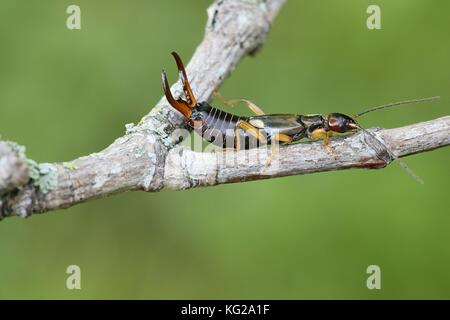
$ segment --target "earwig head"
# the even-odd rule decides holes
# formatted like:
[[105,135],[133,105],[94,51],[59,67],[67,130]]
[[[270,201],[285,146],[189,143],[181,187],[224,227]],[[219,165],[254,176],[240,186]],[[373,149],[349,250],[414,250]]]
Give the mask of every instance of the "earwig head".
[[356,123],[355,119],[361,116],[371,112],[383,109],[395,107],[402,105],[418,103],[423,102],[428,102],[441,98],[438,96],[426,98],[417,99],[405,100],[397,102],[381,105],[364,111],[359,113],[352,117],[343,114],[337,113],[332,113],[327,116],[327,123],[330,130],[336,132],[341,133],[355,131],[362,128]]
[[340,133],[351,132],[355,131],[359,129],[358,125],[352,117],[339,113],[332,113],[327,116],[327,122],[328,126],[331,131]]

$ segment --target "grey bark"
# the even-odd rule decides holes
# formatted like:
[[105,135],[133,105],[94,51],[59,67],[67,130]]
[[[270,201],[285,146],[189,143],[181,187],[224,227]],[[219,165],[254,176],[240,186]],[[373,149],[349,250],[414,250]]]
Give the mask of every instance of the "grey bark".
[[18,186],[25,184],[28,180],[28,168],[26,164],[20,156],[16,150],[14,150],[12,146],[5,142],[0,142],[0,196],[5,193],[9,192],[13,190]]
[[[126,134],[115,141],[103,151],[79,158],[69,163],[61,163],[33,166],[34,178],[30,180],[23,172],[30,172],[29,163],[10,148],[0,148],[0,218],[14,215],[23,217],[56,209],[69,207],[81,202],[129,190],[158,191],[164,188],[173,189],[182,189],[290,175],[351,168],[380,168],[392,161],[392,157],[382,158],[368,143],[369,136],[363,133],[332,139],[331,145],[337,154],[337,159],[331,158],[319,142],[303,143],[282,147],[272,161],[272,166],[266,166],[267,152],[259,149],[235,152],[195,152],[179,145],[173,134],[175,130],[185,127],[184,119],[168,105],[163,97],[138,125],[128,125]],[[208,20],[204,37],[187,67],[192,87],[199,101],[208,100],[212,94],[231,73],[244,55],[256,53],[265,41],[271,23],[284,2],[279,0],[256,1],[220,0],[214,2],[208,9]],[[450,116],[401,128],[385,130],[372,130],[397,156],[404,156],[441,147],[450,144]],[[179,85],[175,84],[171,90],[179,96],[181,92]]]

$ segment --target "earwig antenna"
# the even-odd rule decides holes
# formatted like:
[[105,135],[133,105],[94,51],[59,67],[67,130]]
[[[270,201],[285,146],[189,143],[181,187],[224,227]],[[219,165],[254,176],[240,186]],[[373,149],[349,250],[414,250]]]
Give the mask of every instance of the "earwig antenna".
[[[376,152],[378,157],[386,162],[390,160],[395,161],[409,174],[420,184],[424,184],[424,181],[396,155],[382,142],[373,134],[359,125],[357,124],[360,130],[366,134],[371,137],[371,142],[375,144],[369,145]],[[418,103],[425,102],[430,102],[436,100],[440,98],[440,96],[430,97],[417,99],[405,100],[397,102],[381,105],[367,110],[359,113],[353,116],[354,119],[361,116],[371,112],[379,110],[398,106],[402,105]],[[386,152],[390,159],[385,159],[382,155],[383,152]],[[365,141],[369,144],[367,140]]]
[[[371,145],[369,144],[372,149],[376,152],[378,157],[384,161],[386,162],[386,158],[385,160],[383,156],[382,158],[382,153],[383,151],[387,152],[387,153],[391,159],[390,160],[396,161],[400,166],[420,184],[424,184],[424,182],[409,166],[396,155],[382,142],[373,134],[367,130],[362,127],[358,124],[359,129],[372,138],[371,140],[373,143],[374,141],[377,146]],[[382,150],[379,149],[382,148]]]
[[379,110],[387,108],[389,108],[402,105],[418,103],[425,102],[430,102],[440,98],[440,96],[435,96],[433,97],[432,97],[417,99],[406,100],[392,103],[381,105],[367,110],[359,113],[354,116],[354,118],[356,118],[368,113]]

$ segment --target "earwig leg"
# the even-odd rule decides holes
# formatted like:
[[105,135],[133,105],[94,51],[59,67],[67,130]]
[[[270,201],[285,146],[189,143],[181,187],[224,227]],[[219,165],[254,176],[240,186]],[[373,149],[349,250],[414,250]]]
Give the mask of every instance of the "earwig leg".
[[263,133],[258,129],[246,121],[240,120],[236,123],[235,133],[237,129],[241,129],[253,136],[255,138],[260,142],[264,144],[267,143],[267,140]]
[[229,106],[233,106],[240,103],[244,103],[249,109],[257,115],[265,115],[264,111],[259,107],[255,104],[249,100],[245,99],[234,99],[228,100],[223,97],[218,91],[214,91],[213,95],[217,97],[223,104]]
[[238,151],[241,149],[241,142],[239,129],[240,129],[238,125],[239,125],[239,122],[238,122],[234,130],[235,138],[235,144],[234,148],[237,152]]
[[289,135],[281,133],[276,133],[278,134],[274,135],[276,140],[280,142],[287,143],[288,143],[288,144],[292,142],[292,137],[289,136]]
[[292,137],[289,136],[285,134],[279,133],[277,133],[271,137],[271,153],[266,162],[264,172],[265,172],[267,168],[271,165],[272,161],[275,157],[277,154],[277,146],[279,146],[280,142],[282,143],[286,143],[288,144],[292,142]]
[[175,59],[178,68],[179,74],[179,79],[182,85],[183,91],[184,96],[187,102],[187,105],[191,108],[195,107],[197,103],[194,95],[190,86],[184,66],[184,65],[180,57],[176,52],[172,52],[172,54]]
[[[259,107],[255,104],[249,100],[245,99],[235,99],[234,101],[238,102],[237,103],[241,102],[247,105],[248,108],[257,115],[265,115],[265,112]],[[231,101],[233,101],[232,99]]]
[[335,159],[336,159],[336,156],[333,149],[329,146],[329,136],[330,138],[332,134],[330,131],[326,131],[326,130],[322,128],[319,128],[310,133],[310,137],[311,139],[315,139],[322,138],[323,140],[323,145],[329,154]]
[[231,101],[224,98],[224,97],[219,91],[215,90],[213,92],[213,96],[218,98],[222,104],[223,102],[223,104],[228,106],[232,106],[234,105],[229,102]]
[[327,132],[324,136],[323,144],[329,154],[336,160],[337,158],[334,152],[334,151],[330,145],[329,147],[329,136],[330,138],[332,134],[331,132]]

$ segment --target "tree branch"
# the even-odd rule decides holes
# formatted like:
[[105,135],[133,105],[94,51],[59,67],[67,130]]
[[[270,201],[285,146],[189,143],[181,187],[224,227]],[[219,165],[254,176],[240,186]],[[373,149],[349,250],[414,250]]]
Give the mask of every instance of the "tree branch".
[[[202,186],[207,186],[302,174],[356,168],[378,169],[384,167],[395,159],[389,158],[384,158],[373,148],[372,137],[363,132],[351,135],[331,138],[330,143],[336,154],[336,159],[330,156],[321,142],[311,142],[299,143],[287,146],[281,146],[279,151],[269,167],[266,167],[266,159],[271,154],[264,149],[254,149],[236,152],[225,152],[205,153],[195,152],[183,147],[178,147],[171,149],[166,161],[165,174],[165,187],[171,189],[184,189]],[[394,129],[372,129],[368,130],[380,140],[396,155],[401,157],[431,150],[450,144],[450,115],[434,120]]]
[[[149,114],[136,125],[127,125],[127,132],[103,151],[79,158],[69,163],[38,164],[26,158],[22,152],[0,146],[0,218],[14,215],[24,217],[61,208],[66,208],[87,200],[129,190],[159,191],[164,188],[180,189],[323,171],[351,168],[380,168],[391,162],[391,158],[380,160],[380,155],[370,147],[370,136],[361,133],[346,137],[332,139],[331,145],[339,156],[334,161],[318,142],[304,143],[282,147],[270,166],[266,168],[267,151],[263,150],[253,150],[233,152],[198,153],[177,145],[179,139],[174,139],[174,131],[185,126],[185,120],[168,105],[163,97]],[[208,100],[213,92],[234,69],[243,56],[255,53],[264,43],[272,21],[283,4],[283,0],[250,1],[232,0],[217,0],[208,9],[208,20],[204,37],[187,67],[192,87],[199,101]],[[397,129],[372,131],[394,152],[401,156],[430,150],[450,144],[450,116]],[[172,89],[178,96],[182,93],[179,86],[175,84]]]
[[[149,114],[144,117],[138,125],[127,125],[127,133],[101,152],[77,159],[69,163],[60,163],[42,166],[37,165],[32,168],[34,180],[25,184],[15,183],[16,189],[0,196],[0,218],[15,215],[26,217],[34,213],[38,213],[60,208],[65,208],[90,199],[106,196],[113,193],[129,190],[157,191],[164,187],[164,164],[168,151],[178,142],[171,139],[173,131],[185,125],[182,117],[168,105],[166,99],[162,98]],[[255,0],[251,1],[231,0],[216,0],[208,9],[208,19],[204,37],[187,67],[191,85],[199,101],[208,100],[215,89],[219,87],[234,69],[243,56],[255,53],[264,43],[272,21],[283,4],[285,0]],[[180,95],[181,89],[178,83],[172,87],[172,91]],[[0,190],[0,195],[11,188]]]

